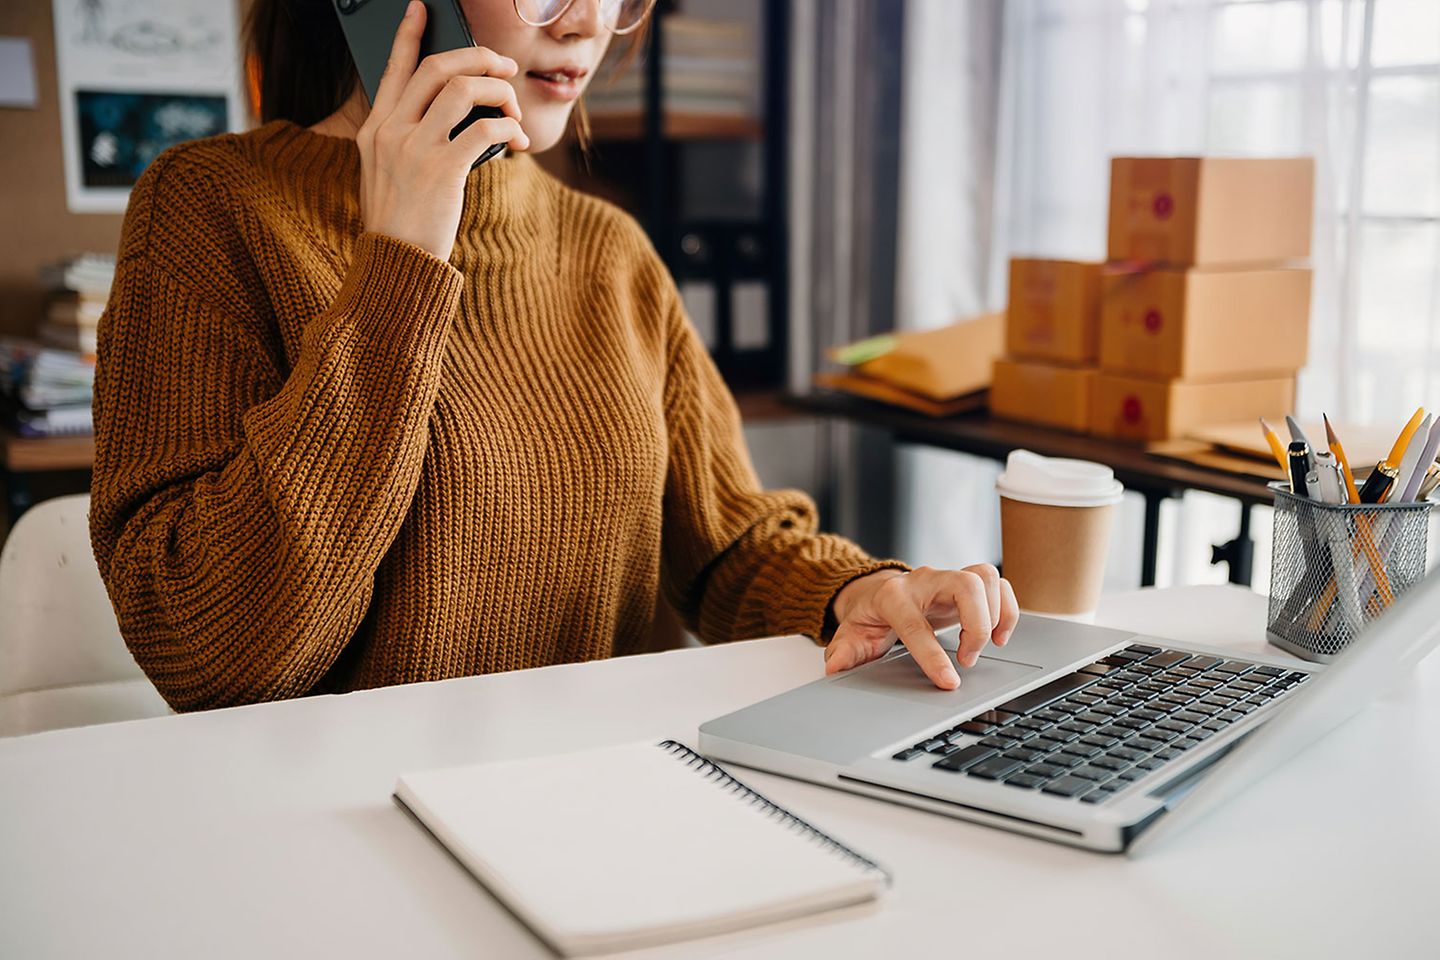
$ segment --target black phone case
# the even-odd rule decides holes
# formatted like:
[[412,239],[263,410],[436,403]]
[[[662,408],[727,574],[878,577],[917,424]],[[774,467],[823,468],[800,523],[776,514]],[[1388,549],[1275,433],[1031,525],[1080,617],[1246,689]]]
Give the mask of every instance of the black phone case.
[[[397,28],[403,17],[408,0],[331,0],[367,96],[373,102],[386,66]],[[420,59],[434,53],[476,45],[458,0],[426,0],[427,18],[419,55]],[[449,136],[452,140],[477,119],[503,116],[503,110],[490,106],[475,106],[468,115],[451,130]],[[477,167],[504,149],[504,143],[497,143],[488,148],[471,166]]]

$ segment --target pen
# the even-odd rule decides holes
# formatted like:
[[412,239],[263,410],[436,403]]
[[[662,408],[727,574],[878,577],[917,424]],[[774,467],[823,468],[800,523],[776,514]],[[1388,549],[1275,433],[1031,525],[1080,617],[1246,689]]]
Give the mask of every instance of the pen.
[[1398,474],[1399,466],[1405,450],[1424,416],[1424,411],[1422,407],[1417,409],[1398,437],[1388,457],[1378,463],[1359,491],[1361,503],[1381,503]]
[[1375,504],[1381,502],[1396,478],[1398,473],[1397,469],[1382,461],[1374,469],[1359,490],[1360,502],[1364,504]]
[[1326,415],[1322,414],[1322,418],[1325,426],[1328,444],[1340,468],[1348,502],[1357,505],[1360,501],[1359,495],[1348,460],[1340,441]]
[[1302,440],[1294,440],[1288,446],[1288,463],[1291,482],[1291,493],[1297,496],[1304,497],[1309,495],[1306,481],[1309,470],[1310,451],[1308,445]]
[[1406,447],[1396,479],[1389,491],[1388,502],[1402,502],[1408,498],[1404,492],[1408,489],[1411,497],[1418,488],[1418,483],[1411,487],[1411,480],[1421,470],[1422,454],[1432,432],[1433,417],[1428,414]]
[[[1317,542],[1311,508],[1295,509],[1295,517],[1301,539],[1302,555],[1306,571],[1299,580],[1303,583],[1311,576],[1322,576],[1324,553]],[[1296,439],[1289,444],[1287,456],[1292,495],[1303,498],[1311,498],[1308,481],[1314,474],[1310,466],[1311,455],[1309,446],[1304,440]],[[1286,602],[1284,615],[1293,618],[1302,613],[1295,605],[1305,603],[1305,590],[1295,589]],[[1312,609],[1311,616],[1317,612]]]
[[1262,417],[1259,421],[1264,436],[1281,470],[1288,475],[1288,465],[1285,447],[1276,433]]
[[[1393,599],[1389,582],[1382,560],[1376,548],[1372,517],[1363,512],[1354,517],[1355,525],[1351,547],[1351,557],[1357,561],[1363,554],[1379,591],[1382,605],[1387,605]],[[1328,582],[1318,601],[1312,614],[1310,627],[1312,631],[1320,628],[1338,596],[1348,596],[1350,592],[1357,592],[1353,570],[1347,575],[1341,571],[1342,559],[1332,549],[1332,557],[1338,576]],[[1316,454],[1318,478],[1325,503],[1342,504],[1348,502],[1340,468],[1333,453],[1322,452]],[[1351,617],[1356,611],[1346,605],[1349,600],[1342,600],[1342,612]]]
[[1334,574],[1331,582],[1335,584],[1342,616],[1350,630],[1357,631],[1362,627],[1364,618],[1351,551],[1347,549],[1347,538],[1342,531],[1331,524],[1326,532]]
[[1314,454],[1317,483],[1321,501],[1328,504],[1344,504],[1347,500],[1347,496],[1334,455],[1326,450]]
[[[1379,484],[1380,489],[1377,500],[1366,500],[1365,489],[1361,491],[1362,502],[1375,503],[1383,501],[1386,493],[1395,493],[1391,502],[1401,502],[1414,477],[1424,471],[1421,465],[1427,463],[1421,456],[1430,439],[1430,434],[1434,428],[1433,417],[1425,417],[1423,427],[1427,435],[1423,442],[1415,435],[1420,428],[1423,408],[1418,410],[1403,430],[1386,462],[1377,466],[1376,473],[1387,472],[1388,478]],[[1389,517],[1376,517],[1368,526],[1365,537],[1361,537],[1362,547],[1369,549],[1378,544],[1377,554],[1382,563],[1380,569],[1376,569],[1372,559],[1372,568],[1377,586],[1380,590],[1382,608],[1394,599],[1387,589],[1388,583],[1383,574],[1383,562],[1390,554],[1397,533]],[[1369,578],[1361,588],[1368,594]],[[1418,483],[1412,493],[1418,492]],[[1372,484],[1367,479],[1366,488]]]

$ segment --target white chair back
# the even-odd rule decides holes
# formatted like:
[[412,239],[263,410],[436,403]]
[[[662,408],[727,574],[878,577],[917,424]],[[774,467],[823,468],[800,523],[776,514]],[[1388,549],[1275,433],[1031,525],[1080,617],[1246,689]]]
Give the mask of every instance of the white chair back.
[[22,514],[0,552],[0,737],[65,727],[165,715],[171,711],[135,663],[123,641],[92,552],[88,531],[89,496],[79,495],[43,501]]

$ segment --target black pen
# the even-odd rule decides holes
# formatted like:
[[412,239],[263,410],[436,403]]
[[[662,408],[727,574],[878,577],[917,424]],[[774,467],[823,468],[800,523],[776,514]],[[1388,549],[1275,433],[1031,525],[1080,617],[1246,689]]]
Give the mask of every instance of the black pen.
[[1303,497],[1308,497],[1306,477],[1310,470],[1310,449],[1308,443],[1302,440],[1293,440],[1288,447],[1288,455],[1292,494]]
[[1361,503],[1368,504],[1381,503],[1398,476],[1398,469],[1383,461],[1378,463],[1359,489],[1359,499]]

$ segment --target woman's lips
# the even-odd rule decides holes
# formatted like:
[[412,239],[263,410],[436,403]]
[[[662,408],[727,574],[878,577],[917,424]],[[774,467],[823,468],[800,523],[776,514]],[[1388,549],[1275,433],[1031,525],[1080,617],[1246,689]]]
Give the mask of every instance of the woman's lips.
[[542,74],[532,71],[526,74],[526,78],[547,97],[561,101],[572,101],[580,95],[581,87],[580,77],[558,72]]

